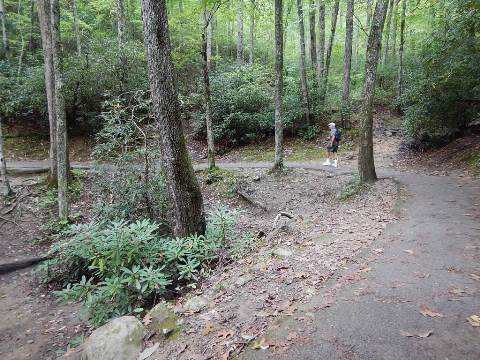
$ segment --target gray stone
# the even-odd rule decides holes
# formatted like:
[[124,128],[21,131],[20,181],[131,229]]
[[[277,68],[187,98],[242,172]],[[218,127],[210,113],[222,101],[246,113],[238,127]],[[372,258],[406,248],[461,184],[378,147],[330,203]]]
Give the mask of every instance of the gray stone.
[[251,281],[254,278],[253,275],[247,273],[247,274],[241,276],[236,279],[234,283],[237,287],[240,287]]
[[82,360],[135,360],[141,352],[143,344],[144,327],[138,319],[132,316],[125,316],[114,319],[93,332],[83,345]]
[[151,323],[150,327],[155,330],[156,330],[158,334],[163,334],[164,336],[168,336],[180,329],[179,328],[178,323],[178,319],[174,312],[164,303],[160,303],[150,310],[149,314],[151,318]]
[[208,300],[203,296],[197,296],[190,298],[185,304],[183,308],[184,313],[185,312],[192,312],[194,313],[199,312],[206,308],[208,305]]
[[288,257],[292,255],[293,254],[290,250],[282,248],[277,248],[272,251],[272,254],[281,257]]

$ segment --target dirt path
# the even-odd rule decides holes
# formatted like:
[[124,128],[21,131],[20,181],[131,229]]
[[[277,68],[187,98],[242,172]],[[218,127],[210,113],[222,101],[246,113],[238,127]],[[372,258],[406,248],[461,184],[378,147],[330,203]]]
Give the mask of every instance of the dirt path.
[[[395,174],[396,178],[406,187],[408,193],[402,209],[403,219],[390,226],[377,242],[377,252],[366,252],[357,260],[364,268],[354,264],[336,279],[331,281],[323,293],[313,298],[310,304],[294,319],[289,318],[270,330],[269,340],[273,344],[286,344],[282,349],[282,358],[293,359],[480,359],[480,327],[473,327],[466,319],[473,314],[480,316],[480,210],[480,182],[466,182],[449,177],[437,177],[408,174]],[[277,359],[279,354],[271,350],[248,350],[240,359]],[[328,297],[332,306],[322,307]],[[403,331],[418,336],[408,337]],[[422,316],[421,309],[428,314]]]

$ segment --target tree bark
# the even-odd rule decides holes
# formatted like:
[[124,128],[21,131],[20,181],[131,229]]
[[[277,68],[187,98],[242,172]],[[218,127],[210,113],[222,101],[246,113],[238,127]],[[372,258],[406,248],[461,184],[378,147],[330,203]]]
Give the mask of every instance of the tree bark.
[[389,0],[377,0],[371,28],[369,34],[365,70],[364,98],[363,101],[362,115],[360,123],[359,142],[358,170],[361,182],[373,182],[377,180],[374,162],[373,147],[373,113],[374,97],[376,76],[379,59],[382,35]]
[[368,32],[370,31],[372,16],[372,0],[367,0],[366,17],[366,26],[365,30],[367,33],[367,35],[365,39],[365,49],[367,49],[368,45]]
[[237,0],[237,61],[240,65],[244,63],[244,53],[243,42],[244,42],[243,35],[244,37],[243,30],[243,0]]
[[314,70],[317,66],[317,62],[316,39],[316,30],[315,17],[316,19],[315,12],[315,0],[310,0],[309,7],[309,18],[310,48],[310,52],[311,66]]
[[326,96],[328,84],[328,80],[329,70],[331,60],[331,56],[333,48],[333,44],[336,30],[337,19],[339,10],[339,0],[335,0],[335,2],[332,10],[331,29],[327,51],[325,65],[324,70],[322,75],[323,79],[323,82],[320,94],[320,101],[324,101]]
[[394,0],[390,0],[389,9],[387,16],[385,34],[385,41],[383,59],[383,63],[387,65],[388,59],[389,46],[390,32],[392,19],[392,15],[394,8]]
[[124,4],[124,0],[117,0],[117,7],[116,11],[117,19],[117,34],[118,42],[120,47],[123,47],[125,40],[125,29],[126,25],[125,16]]
[[343,84],[342,107],[342,123],[343,127],[347,127],[347,123],[349,119],[350,107],[350,95],[351,73],[352,48],[353,30],[354,2],[354,0],[347,0],[346,25],[345,47],[344,56],[344,65]]
[[67,129],[64,97],[63,88],[64,84],[63,75],[63,64],[60,43],[60,9],[59,0],[51,0],[51,9],[50,13],[51,19],[51,33],[52,49],[53,69],[55,81],[55,90],[54,94],[55,98],[56,130],[57,156],[57,176],[58,204],[59,218],[63,220],[68,220],[68,152]]
[[323,76],[324,68],[325,46],[325,0],[319,0],[319,5],[318,3],[319,11],[318,21],[319,25],[319,41],[318,46],[317,67],[317,80],[319,89],[321,88]]
[[211,169],[215,168],[215,154],[214,137],[212,125],[211,104],[211,97],[209,73],[210,71],[210,60],[208,50],[208,30],[211,25],[211,16],[205,8],[204,13],[204,24],[202,34],[202,61],[203,69],[204,91],[205,115],[206,122],[207,140],[208,168]]
[[391,49],[391,53],[395,58],[396,54],[397,35],[398,17],[398,8],[399,0],[396,0],[394,6],[393,22],[392,31]]
[[79,24],[77,6],[76,0],[71,0],[72,12],[73,13],[74,31],[76,42],[77,57],[81,57],[81,40],[79,28]]
[[303,4],[302,0],[297,0],[297,7],[299,30],[300,59],[299,69],[300,68],[301,91],[302,95],[302,104],[306,121],[306,125],[309,126],[310,124],[310,109],[308,89],[307,78],[306,76],[305,45],[304,16],[303,15]]
[[276,49],[275,62],[275,160],[273,170],[279,170],[283,169],[283,7],[282,0],[275,0],[275,45]]
[[2,121],[1,116],[0,118],[0,177],[4,184],[4,195],[6,196],[10,196],[13,192],[10,185],[7,175],[6,163],[5,158],[3,143]]
[[173,74],[173,66],[171,58],[171,52],[166,5],[166,0],[142,0],[142,13],[144,28],[144,38],[148,68],[154,115],[158,124],[161,140],[160,144],[163,170],[166,181],[172,218],[174,224],[173,231],[175,236],[184,237],[195,233],[204,235],[205,229],[205,220],[202,196],[187,149],[183,131],[183,127],[180,116],[180,109]]
[[50,0],[37,0],[37,8],[40,26],[44,59],[44,72],[49,122],[49,134],[50,142],[49,157],[50,163],[49,182],[53,184],[57,184],[57,157],[56,134],[55,93],[55,82],[53,66],[52,47],[51,22],[50,11]]
[[249,19],[249,64],[253,64],[254,60],[254,38],[255,18],[255,0],[251,0],[252,6]]
[[402,0],[402,6],[400,24],[400,33],[399,56],[398,76],[397,83],[397,100],[403,95],[403,81],[404,76],[403,71],[404,73],[403,64],[404,47],[405,35],[405,26],[406,4],[406,0]]
[[2,52],[2,54],[6,59],[9,55],[9,48],[8,37],[6,27],[6,17],[5,13],[4,0],[0,0],[0,18],[2,33],[2,48],[3,46]]

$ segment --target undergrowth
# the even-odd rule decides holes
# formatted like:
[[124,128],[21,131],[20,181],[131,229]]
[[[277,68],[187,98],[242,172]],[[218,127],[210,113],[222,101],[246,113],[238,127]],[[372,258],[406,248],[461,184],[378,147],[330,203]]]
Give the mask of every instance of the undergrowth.
[[348,182],[337,196],[337,198],[341,201],[346,201],[351,198],[361,193],[369,190],[370,188],[370,184],[365,183],[361,182],[358,176],[356,176]]

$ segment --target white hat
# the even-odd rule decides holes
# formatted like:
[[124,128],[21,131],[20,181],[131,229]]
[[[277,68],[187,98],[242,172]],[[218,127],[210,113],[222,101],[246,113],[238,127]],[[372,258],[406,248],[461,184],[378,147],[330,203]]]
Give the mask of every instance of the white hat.
[[329,128],[335,128],[336,124],[335,126],[335,123],[332,122],[328,124]]

